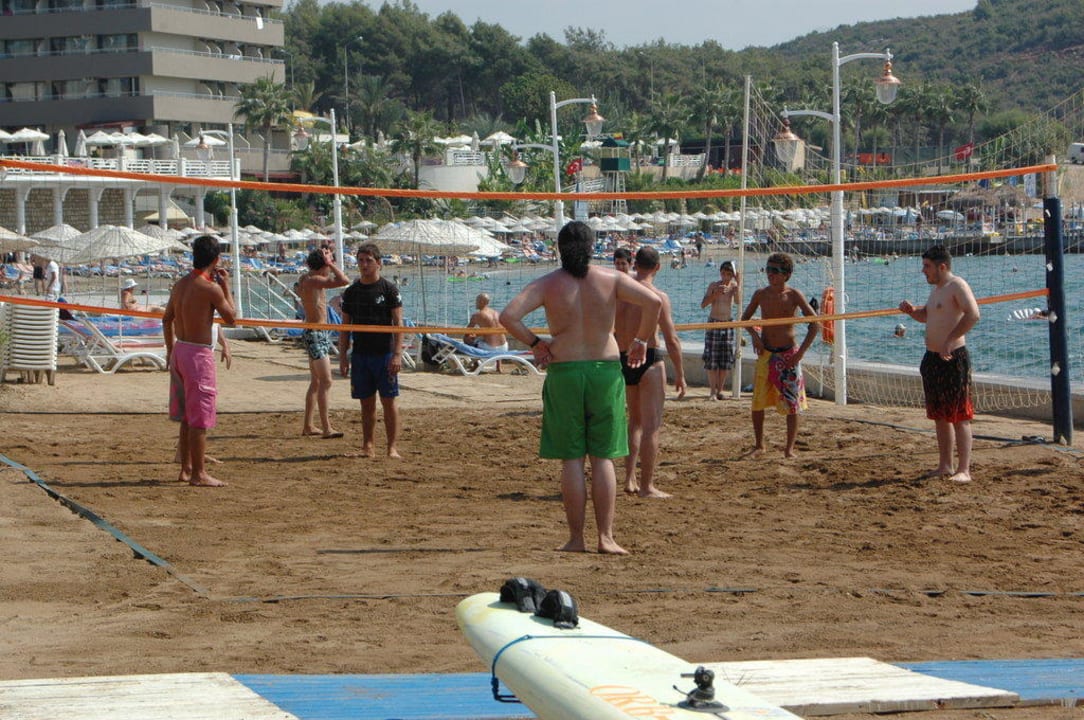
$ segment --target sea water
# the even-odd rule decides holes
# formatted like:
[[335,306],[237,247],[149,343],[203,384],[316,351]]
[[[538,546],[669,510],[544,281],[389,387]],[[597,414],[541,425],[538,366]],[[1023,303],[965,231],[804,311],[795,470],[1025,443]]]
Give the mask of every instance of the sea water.
[[[418,324],[464,326],[474,308],[475,297],[483,291],[491,296],[491,306],[499,310],[531,280],[554,269],[554,264],[517,264],[486,268],[468,265],[468,277],[449,277],[440,272],[418,272],[415,268],[384,266],[384,276],[399,277],[406,316]],[[1038,379],[1049,379],[1049,322],[1019,318],[1046,306],[1045,296],[981,305],[982,320],[966,337],[975,371]],[[845,264],[846,311],[850,313],[897,308],[902,300],[924,305],[930,289],[921,272],[921,258],[912,257],[876,258]],[[887,316],[847,321],[847,354],[850,359],[917,367],[925,350],[923,326],[900,313]],[[969,283],[978,299],[1046,288],[1045,258],[1041,255],[990,255],[954,258],[953,271]],[[725,259],[738,260],[736,253],[730,257],[717,255],[711,261],[690,260],[685,267],[673,268],[665,256],[655,284],[670,296],[674,320],[677,325],[706,322],[708,312],[699,306],[709,283],[719,278],[718,263]],[[1070,375],[1075,382],[1084,379],[1084,335],[1082,331],[1084,292],[1084,255],[1067,255],[1065,269]],[[814,258],[797,264],[790,283],[810,298],[820,299],[825,287],[831,285],[830,258]],[[763,254],[745,255],[743,278],[746,303],[756,288],[766,285]],[[682,342],[702,344],[703,330],[680,331]],[[831,349],[818,338],[809,358],[831,355]],[[537,311],[526,317],[528,326],[545,327],[544,313]],[[903,338],[894,337],[894,326],[902,323],[907,330]],[[804,335],[800,327],[796,332],[799,342]],[[735,307],[735,320],[742,313]]]

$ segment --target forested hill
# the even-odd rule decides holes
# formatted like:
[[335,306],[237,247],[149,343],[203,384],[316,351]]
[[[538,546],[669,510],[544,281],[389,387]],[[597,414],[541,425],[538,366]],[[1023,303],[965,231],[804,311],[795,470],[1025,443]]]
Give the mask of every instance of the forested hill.
[[839,41],[842,54],[891,48],[902,79],[920,77],[926,82],[943,82],[957,85],[980,84],[996,110],[1022,109],[1031,112],[1048,109],[1084,87],[1084,4],[1079,0],[979,0],[973,10],[963,13],[862,23],[839,27],[831,31],[806,35],[768,50],[754,48],[744,52],[757,57],[766,52],[787,63],[830,66],[830,43]]

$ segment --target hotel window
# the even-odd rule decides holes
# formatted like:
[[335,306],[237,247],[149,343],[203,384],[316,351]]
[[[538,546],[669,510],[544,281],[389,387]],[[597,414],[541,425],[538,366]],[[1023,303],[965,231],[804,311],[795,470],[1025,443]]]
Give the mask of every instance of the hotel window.
[[136,34],[132,33],[130,34],[106,35],[98,35],[98,46],[104,52],[126,52],[138,49],[138,38]]
[[136,86],[135,78],[129,77],[111,78],[100,81],[102,95],[109,97],[121,97],[134,95]]
[[48,6],[50,10],[54,12],[68,10],[75,10],[83,8],[83,0],[49,0]]
[[7,41],[7,54],[14,57],[25,56],[29,56],[35,54],[35,41],[30,39],[15,39]]

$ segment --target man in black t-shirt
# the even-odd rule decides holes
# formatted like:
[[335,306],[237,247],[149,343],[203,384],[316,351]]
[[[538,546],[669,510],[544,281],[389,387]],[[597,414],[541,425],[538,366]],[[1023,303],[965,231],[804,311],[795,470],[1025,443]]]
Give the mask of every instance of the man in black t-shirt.
[[[379,392],[386,428],[388,457],[401,458],[396,445],[399,428],[399,418],[396,400],[399,394],[398,375],[401,369],[402,333],[353,331],[339,333],[340,371],[343,377],[351,378],[351,396],[360,400],[363,417],[363,440],[361,456],[370,457],[375,454],[376,396]],[[397,285],[379,275],[382,267],[380,251],[375,244],[365,243],[356,250],[360,278],[347,288],[342,295],[343,324],[403,326],[402,301]]]

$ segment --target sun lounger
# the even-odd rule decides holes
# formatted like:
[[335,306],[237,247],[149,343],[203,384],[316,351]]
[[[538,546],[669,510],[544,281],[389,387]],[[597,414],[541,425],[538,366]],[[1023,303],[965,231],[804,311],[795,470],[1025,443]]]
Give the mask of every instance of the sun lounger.
[[149,362],[161,371],[167,369],[165,339],[147,337],[131,338],[109,337],[87,316],[79,316],[74,320],[61,320],[60,351],[75,358],[87,367],[99,373],[112,374],[127,364],[134,362]]
[[426,336],[435,349],[432,358],[432,362],[463,375],[478,375],[490,368],[495,369],[498,362],[509,362],[535,374],[544,374],[533,364],[533,354],[529,352],[503,351],[487,351],[464,343],[444,334],[434,333]]

